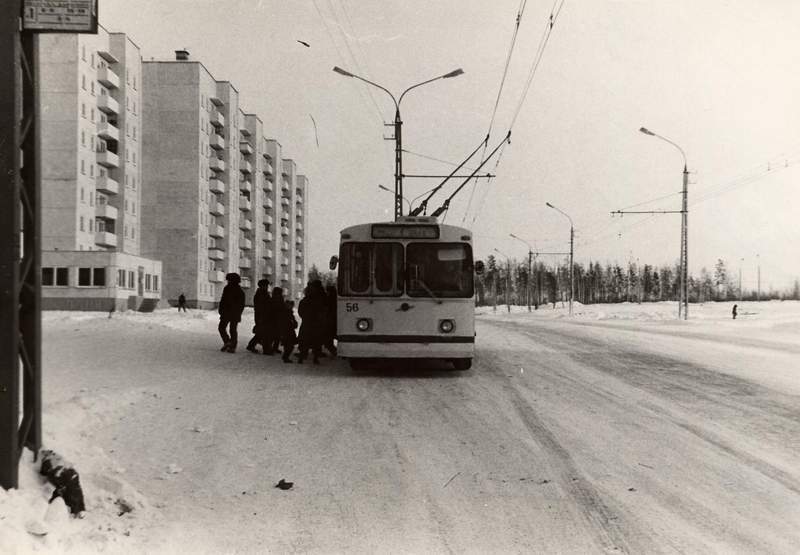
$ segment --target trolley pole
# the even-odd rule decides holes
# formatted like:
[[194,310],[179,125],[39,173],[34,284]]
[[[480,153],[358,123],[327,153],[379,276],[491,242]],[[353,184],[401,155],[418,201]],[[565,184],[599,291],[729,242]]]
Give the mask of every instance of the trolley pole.
[[570,288],[569,311],[569,315],[572,316],[573,314],[574,285],[574,281],[573,277],[574,269],[573,259],[574,251],[574,229],[571,222],[570,235]]
[[688,170],[685,163],[683,171],[682,206],[682,229],[681,252],[681,290],[683,306],[683,319],[688,321],[688,302],[689,298],[688,283],[688,187]]
[[403,197],[402,170],[402,122],[398,104],[396,108],[396,112],[394,124],[395,154],[395,199],[394,214],[396,222],[403,214],[403,206],[402,201]]

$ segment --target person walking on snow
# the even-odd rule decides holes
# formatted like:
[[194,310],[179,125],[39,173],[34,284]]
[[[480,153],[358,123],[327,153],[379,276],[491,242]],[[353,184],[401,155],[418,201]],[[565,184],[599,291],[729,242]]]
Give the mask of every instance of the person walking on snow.
[[297,335],[296,330],[298,326],[298,323],[294,315],[294,301],[288,300],[285,301],[287,321],[283,336],[281,340],[283,347],[283,356],[282,358],[285,363],[291,363],[293,362],[290,357],[294,347],[297,343]]
[[732,308],[732,318],[735,320],[737,316],[738,312],[737,311],[737,304],[734,304]]
[[308,354],[308,349],[312,351],[314,364],[319,364],[322,345],[325,340],[326,318],[326,298],[325,291],[320,280],[312,280],[306,290],[306,294],[298,306],[298,312],[302,321],[300,329],[300,343],[298,357],[298,362],[302,363]]
[[261,344],[263,352],[267,350],[266,334],[267,330],[267,324],[266,319],[268,308],[270,302],[269,283],[268,279],[262,279],[258,281],[258,287],[253,299],[254,315],[255,324],[253,330],[254,335],[247,345],[247,350],[256,353],[256,345]]
[[238,342],[238,334],[237,329],[245,304],[245,296],[243,291],[240,286],[241,276],[237,273],[228,273],[226,276],[227,284],[223,289],[222,295],[220,299],[218,311],[220,315],[220,319],[218,330],[224,344],[220,351],[225,352],[234,353]]
[[178,298],[178,309],[179,313],[182,309],[185,312],[187,312],[186,305],[186,301],[185,294],[181,293]]

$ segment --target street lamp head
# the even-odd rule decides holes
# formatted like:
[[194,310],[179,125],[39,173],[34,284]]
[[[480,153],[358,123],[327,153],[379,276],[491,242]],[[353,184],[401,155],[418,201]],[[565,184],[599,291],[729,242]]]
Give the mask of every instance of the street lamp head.
[[337,66],[334,66],[333,71],[347,77],[353,77],[355,76],[351,73]]
[[555,208],[554,207],[551,203],[547,202],[546,201],[546,205],[551,208]]
[[389,192],[393,193],[395,191],[393,191],[381,184],[379,184],[378,187],[380,189]]
[[655,136],[655,133],[654,133],[646,128],[644,127],[640,127],[639,131],[642,133],[647,134],[645,135]]
[[464,73],[464,71],[460,68],[457,69],[452,71],[442,76],[442,78],[450,78],[458,76]]

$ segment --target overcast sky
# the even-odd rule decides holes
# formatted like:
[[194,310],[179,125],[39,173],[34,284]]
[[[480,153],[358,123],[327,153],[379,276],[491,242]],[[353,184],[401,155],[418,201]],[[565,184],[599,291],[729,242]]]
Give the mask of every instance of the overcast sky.
[[[486,166],[498,176],[489,184],[469,185],[454,199],[445,221],[473,229],[477,255],[484,257],[496,248],[514,258],[526,257],[527,246],[508,237],[512,232],[544,251],[568,251],[569,221],[544,205],[547,200],[572,216],[576,228],[576,261],[672,263],[679,259],[680,215],[611,217],[609,212],[645,202],[635,210],[679,210],[683,159],[675,147],[637,131],[643,125],[677,143],[685,150],[690,171],[689,258],[692,273],[724,259],[735,276],[741,264],[745,288],[756,287],[756,264],[760,261],[763,286],[787,287],[800,273],[800,32],[800,1],[565,0],[526,98],[520,100],[554,1],[527,0],[490,140],[492,147],[504,137],[518,108],[510,143],[495,170],[495,159]],[[457,164],[481,142],[488,131],[521,0],[291,0],[100,0],[100,21],[108,30],[126,32],[141,48],[144,59],[172,59],[174,49],[186,48],[220,80],[230,80],[239,89],[243,107],[262,116],[267,136],[279,139],[285,152],[309,178],[309,259],[323,268],[338,246],[338,230],[351,224],[392,219],[393,198],[377,186],[393,187],[393,145],[382,123],[393,120],[394,104],[384,92],[330,71],[335,64],[374,81],[399,95],[406,87],[460,67],[465,75],[416,88],[401,103],[404,149]],[[404,173],[449,173],[452,166],[406,153]],[[406,179],[404,183],[409,200],[437,184],[437,180]]]

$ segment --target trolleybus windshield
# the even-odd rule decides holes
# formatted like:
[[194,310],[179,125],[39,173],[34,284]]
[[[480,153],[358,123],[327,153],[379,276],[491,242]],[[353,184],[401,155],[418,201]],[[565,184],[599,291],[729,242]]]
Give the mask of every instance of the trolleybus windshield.
[[338,287],[341,295],[348,296],[400,296],[403,289],[403,248],[401,243],[388,243],[350,242],[342,244],[340,256],[341,262]]
[[468,298],[473,296],[473,278],[472,255],[470,246],[463,243],[415,243],[411,242],[406,247],[407,287],[408,295],[414,297]]

